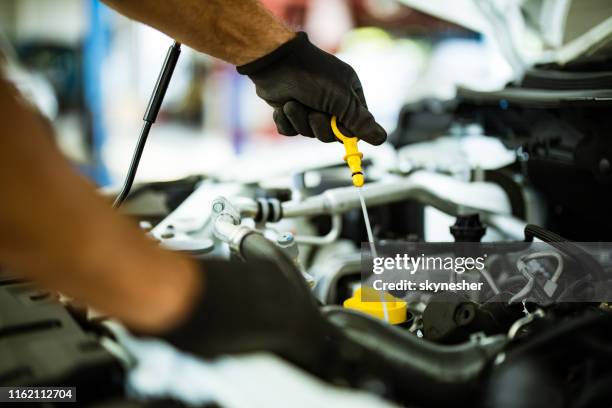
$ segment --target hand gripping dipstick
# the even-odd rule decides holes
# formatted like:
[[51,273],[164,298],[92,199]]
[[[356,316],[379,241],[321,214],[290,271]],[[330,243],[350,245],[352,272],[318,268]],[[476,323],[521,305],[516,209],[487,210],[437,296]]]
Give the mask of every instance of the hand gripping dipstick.
[[346,153],[344,159],[352,173],[352,179],[354,187],[362,187],[364,184],[364,174],[361,166],[361,162],[363,155],[358,149],[357,143],[360,140],[356,137],[347,137],[338,129],[336,116],[332,116],[331,123],[331,127],[334,134],[344,145]]

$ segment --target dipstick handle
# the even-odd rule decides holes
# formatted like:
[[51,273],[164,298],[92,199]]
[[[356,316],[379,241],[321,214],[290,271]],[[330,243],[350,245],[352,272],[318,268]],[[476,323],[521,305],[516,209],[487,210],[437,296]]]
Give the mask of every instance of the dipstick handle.
[[347,137],[338,129],[336,116],[332,116],[331,121],[331,126],[333,134],[344,144],[346,155],[345,153],[344,159],[351,171],[352,175],[352,180],[355,187],[362,187],[364,184],[364,174],[361,165],[361,161],[364,155],[359,151],[357,143],[360,140],[356,137]]

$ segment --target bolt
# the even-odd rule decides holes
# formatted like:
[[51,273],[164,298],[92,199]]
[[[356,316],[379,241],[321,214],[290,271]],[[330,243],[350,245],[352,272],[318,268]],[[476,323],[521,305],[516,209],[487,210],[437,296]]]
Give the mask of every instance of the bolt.
[[217,212],[218,213],[222,212],[224,210],[224,206],[225,207],[223,202],[218,201],[213,204],[213,211]]
[[284,232],[286,233],[282,233],[277,239],[277,243],[283,245],[291,244],[294,240],[293,234],[289,232]]

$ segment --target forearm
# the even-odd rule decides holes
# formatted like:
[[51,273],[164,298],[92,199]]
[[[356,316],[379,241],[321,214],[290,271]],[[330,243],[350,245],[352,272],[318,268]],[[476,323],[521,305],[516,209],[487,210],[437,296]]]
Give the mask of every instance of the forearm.
[[293,37],[294,33],[273,16],[257,0],[103,0],[110,6],[129,17],[151,26],[167,34],[177,40],[197,50],[224,60],[235,65],[241,65],[252,61],[270,52]]
[[185,313],[194,289],[199,287],[198,277],[189,261],[177,255],[158,249],[155,244],[146,239],[136,226],[111,210],[110,205],[97,195],[93,186],[77,174],[53,144],[51,130],[32,108],[25,104],[12,86],[0,78],[0,114],[3,124],[0,141],[0,264],[11,272],[32,280],[48,288],[59,290],[121,319],[132,326],[145,331],[164,330]]

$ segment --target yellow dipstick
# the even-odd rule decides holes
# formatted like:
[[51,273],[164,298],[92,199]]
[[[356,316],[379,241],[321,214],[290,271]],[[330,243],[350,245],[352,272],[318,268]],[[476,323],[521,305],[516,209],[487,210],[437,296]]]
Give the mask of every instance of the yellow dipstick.
[[331,123],[331,127],[334,134],[344,145],[346,153],[344,159],[347,163],[352,173],[352,179],[355,187],[362,187],[364,184],[364,176],[361,164],[361,160],[363,155],[358,149],[357,143],[360,140],[356,137],[350,137],[346,136],[339,130],[337,125],[336,116],[332,116]]

